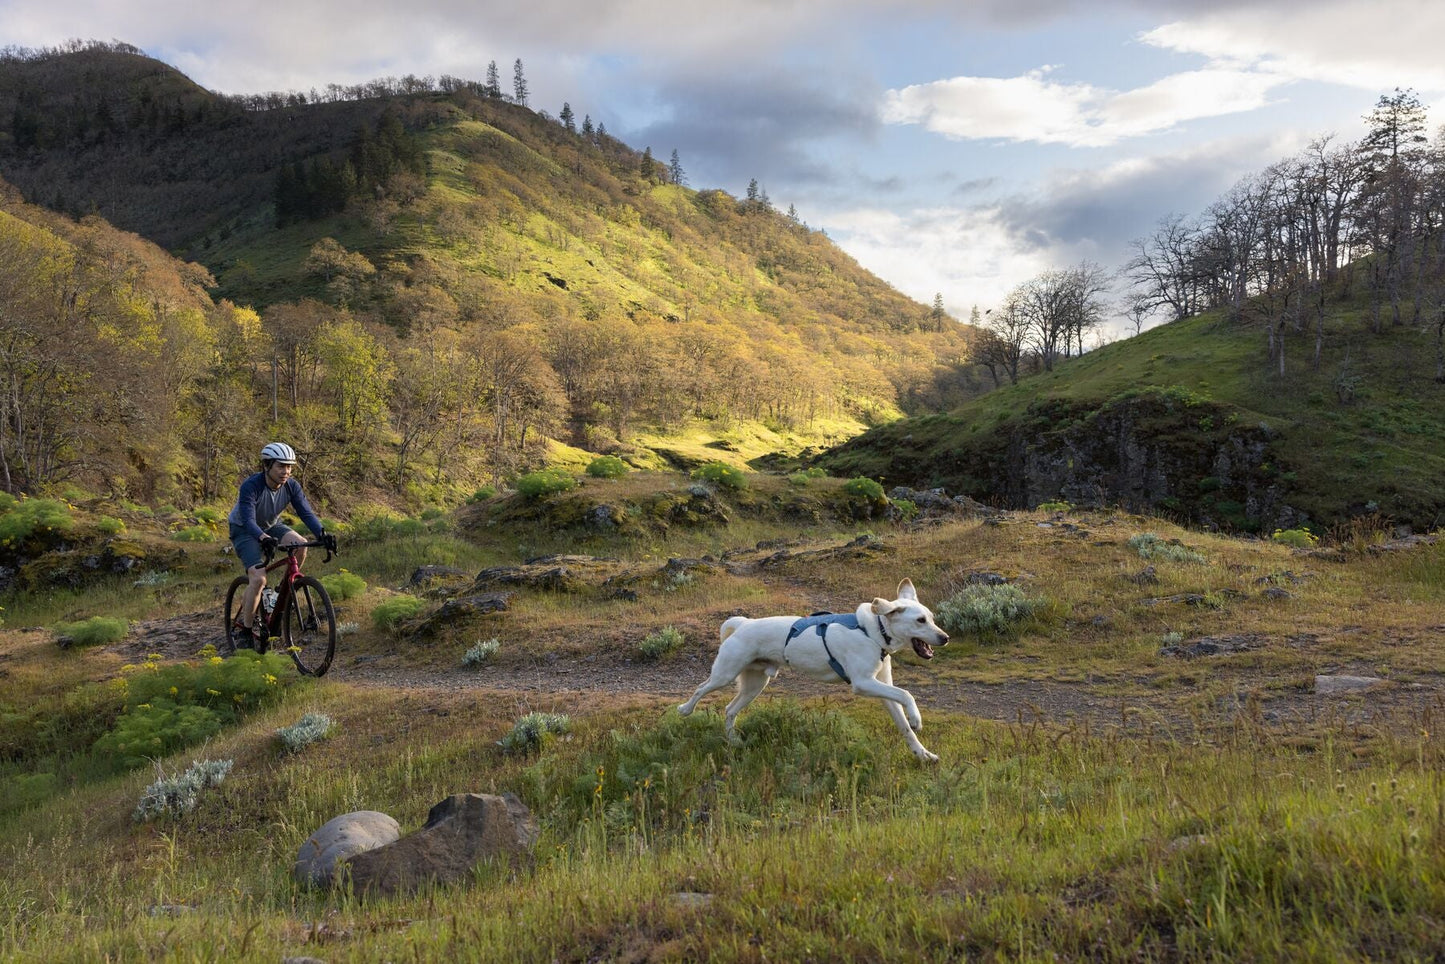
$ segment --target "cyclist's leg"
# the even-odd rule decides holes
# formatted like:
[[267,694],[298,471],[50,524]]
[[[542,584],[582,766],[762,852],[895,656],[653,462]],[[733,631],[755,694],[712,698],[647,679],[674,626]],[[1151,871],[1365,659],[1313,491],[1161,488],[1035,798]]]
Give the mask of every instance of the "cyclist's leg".
[[233,547],[245,570],[248,578],[248,584],[242,598],[238,613],[238,620],[247,629],[252,628],[259,599],[259,594],[265,583],[264,557],[258,541],[249,535],[243,527],[231,526],[230,533]]
[[[277,539],[280,546],[284,546],[304,543],[308,540],[286,525],[278,523],[267,532]],[[297,565],[304,565],[307,550],[301,549],[296,552]]]

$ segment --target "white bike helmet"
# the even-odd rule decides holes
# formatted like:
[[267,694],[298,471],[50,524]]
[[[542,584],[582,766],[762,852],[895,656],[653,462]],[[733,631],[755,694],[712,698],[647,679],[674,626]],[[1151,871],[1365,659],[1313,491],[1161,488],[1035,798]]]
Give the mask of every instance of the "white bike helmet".
[[263,447],[261,451],[261,459],[271,461],[277,461],[288,464],[295,464],[297,460],[294,449],[286,443],[272,442]]

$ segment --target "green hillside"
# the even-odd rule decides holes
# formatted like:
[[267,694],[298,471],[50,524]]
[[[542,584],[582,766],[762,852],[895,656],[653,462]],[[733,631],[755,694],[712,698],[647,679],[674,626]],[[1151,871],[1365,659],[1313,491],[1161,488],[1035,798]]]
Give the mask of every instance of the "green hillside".
[[[907,412],[942,411],[984,390],[969,357],[970,329],[933,314],[862,269],[825,236],[760,197],[740,200],[718,190],[693,190],[664,165],[584,122],[568,125],[451,77],[438,84],[368,85],[316,95],[231,97],[202,90],[173,69],[121,44],[76,44],[72,49],[0,57],[0,172],[31,204],[104,218],[210,270],[214,299],[259,311],[260,328],[239,345],[246,361],[204,373],[225,385],[226,412],[238,438],[277,435],[296,439],[338,499],[419,503],[450,499],[555,459],[558,445],[622,455],[640,466],[754,458],[772,448],[793,452],[833,443]],[[187,481],[182,499],[215,499],[218,487]],[[103,482],[82,460],[68,476],[94,486]]]
[[991,393],[946,415],[905,419],[871,431],[824,455],[821,463],[833,471],[874,475],[892,484],[941,485],[986,500],[1031,507],[1050,500],[1109,503],[1173,512],[1188,519],[1247,530],[1308,522],[1325,525],[1372,511],[1421,528],[1437,528],[1445,517],[1445,386],[1434,380],[1436,347],[1431,334],[1406,324],[1372,332],[1364,294],[1330,305],[1318,369],[1314,364],[1314,331],[1286,330],[1284,372],[1268,358],[1267,331],[1259,319],[1229,322],[1220,311],[1165,325],[1060,364],[1056,369]]

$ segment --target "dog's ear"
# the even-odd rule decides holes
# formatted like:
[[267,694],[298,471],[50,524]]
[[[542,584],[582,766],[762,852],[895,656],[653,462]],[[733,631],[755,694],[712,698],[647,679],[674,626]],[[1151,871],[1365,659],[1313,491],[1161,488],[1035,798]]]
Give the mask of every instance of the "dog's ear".
[[911,579],[906,578],[898,585],[898,598],[914,601],[917,601],[917,595]]
[[882,616],[890,614],[900,607],[895,606],[891,601],[880,598],[875,598],[871,605],[871,609],[874,614],[878,616]]

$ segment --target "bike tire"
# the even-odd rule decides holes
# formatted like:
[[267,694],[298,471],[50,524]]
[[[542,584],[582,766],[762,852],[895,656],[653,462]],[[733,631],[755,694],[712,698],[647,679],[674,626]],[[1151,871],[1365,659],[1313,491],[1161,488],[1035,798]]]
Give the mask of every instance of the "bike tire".
[[329,668],[335,653],[336,635],[335,611],[328,593],[318,580],[308,576],[294,582],[283,626],[283,638],[285,646],[302,674],[317,677],[324,675]]
[[[269,638],[250,640],[245,639],[234,632],[234,621],[244,598],[244,593],[249,581],[246,576],[238,576],[231,582],[226,595],[224,632],[229,654],[241,648],[251,648],[263,655],[269,647]],[[264,614],[258,611],[255,619],[264,620]]]

